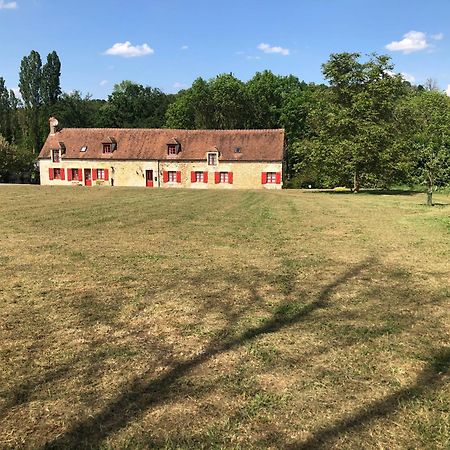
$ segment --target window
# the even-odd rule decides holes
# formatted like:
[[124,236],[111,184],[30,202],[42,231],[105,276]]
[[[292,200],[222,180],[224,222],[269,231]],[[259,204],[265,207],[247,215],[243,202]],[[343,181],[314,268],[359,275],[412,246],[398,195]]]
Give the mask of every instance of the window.
[[60,161],[60,151],[59,149],[57,150],[52,150],[52,161],[56,163],[59,163]]
[[200,171],[196,171],[195,174],[195,182],[200,182],[200,183],[204,182],[204,172]]
[[77,169],[70,169],[71,171],[71,180],[79,181],[79,170]]
[[229,176],[228,172],[220,172],[220,183],[229,183]]
[[61,179],[61,170],[60,168],[56,168],[54,169],[53,170],[53,178],[56,179]]
[[266,181],[268,184],[272,184],[276,183],[276,173],[274,172],[267,172],[267,176]]
[[103,143],[103,152],[104,154],[109,153],[113,152],[112,151],[112,147],[110,143]]
[[217,153],[208,153],[207,155],[207,159],[208,165],[217,165]]
[[105,170],[103,169],[96,169],[97,175],[97,179],[102,180],[106,179],[105,178]]
[[176,144],[168,144],[168,155],[177,155],[178,151],[178,145]]
[[168,171],[168,182],[177,182],[177,172],[175,171]]

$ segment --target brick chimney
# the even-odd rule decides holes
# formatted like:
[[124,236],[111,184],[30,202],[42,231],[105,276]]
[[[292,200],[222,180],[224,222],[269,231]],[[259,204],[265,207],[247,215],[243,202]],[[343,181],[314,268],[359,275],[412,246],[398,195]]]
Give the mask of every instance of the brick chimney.
[[59,123],[57,119],[53,117],[51,117],[49,118],[50,134],[53,135],[56,133],[58,124]]

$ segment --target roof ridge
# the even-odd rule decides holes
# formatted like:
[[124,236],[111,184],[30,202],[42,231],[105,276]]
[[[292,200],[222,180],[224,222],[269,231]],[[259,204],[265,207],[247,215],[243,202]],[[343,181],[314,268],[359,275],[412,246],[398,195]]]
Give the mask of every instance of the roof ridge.
[[59,132],[66,130],[84,130],[101,131],[112,130],[135,131],[156,131],[179,132],[213,132],[211,131],[220,132],[276,132],[285,131],[285,128],[259,129],[195,129],[183,129],[161,128],[118,128],[110,127],[106,128],[96,127],[65,127],[58,131]]

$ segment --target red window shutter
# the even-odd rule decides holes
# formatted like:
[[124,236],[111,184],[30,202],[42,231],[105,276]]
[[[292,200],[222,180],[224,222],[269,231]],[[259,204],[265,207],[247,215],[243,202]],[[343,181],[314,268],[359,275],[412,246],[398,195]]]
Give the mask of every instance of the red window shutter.
[[82,169],[78,169],[78,180],[81,181],[82,181]]
[[52,168],[49,168],[49,180],[53,180],[54,178],[54,172]]
[[109,177],[108,179],[109,173],[108,169],[105,168],[104,171],[104,177],[105,181],[108,181]]
[[97,169],[92,169],[92,179],[93,181],[97,180]]
[[208,183],[208,172],[206,171],[204,171],[203,175],[204,179],[204,183]]
[[277,172],[276,175],[276,184],[281,184],[281,172]]
[[65,180],[65,169],[62,168],[61,171],[61,180]]
[[166,183],[168,182],[168,173],[167,171],[163,171],[163,182]]
[[67,180],[70,181],[72,180],[72,169],[67,169]]
[[196,175],[194,171],[191,171],[191,181],[192,183],[196,182]]
[[181,183],[181,171],[177,171],[176,176],[177,183]]
[[262,172],[262,184],[266,184],[267,182],[267,174],[266,172]]
[[233,184],[233,172],[229,172],[228,175],[228,180],[229,184]]
[[215,184],[219,184],[220,182],[220,172],[215,172]]

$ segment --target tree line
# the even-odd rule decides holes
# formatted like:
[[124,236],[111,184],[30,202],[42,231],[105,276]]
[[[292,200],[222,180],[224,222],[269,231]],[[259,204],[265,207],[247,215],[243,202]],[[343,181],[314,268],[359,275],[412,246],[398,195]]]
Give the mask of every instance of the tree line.
[[48,133],[48,116],[55,115],[63,127],[99,127],[211,129],[251,129],[284,128],[286,133],[286,185],[293,187],[323,187],[346,186],[358,191],[362,187],[388,187],[398,183],[426,183],[431,194],[434,186],[450,185],[450,98],[438,90],[432,79],[424,86],[414,86],[397,74],[390,58],[386,55],[350,53],[332,54],[321,68],[327,84],[306,83],[294,75],[280,76],[268,71],[258,72],[247,82],[241,81],[232,74],[221,74],[209,80],[197,78],[190,87],[175,94],[167,94],[158,89],[127,81],[117,84],[106,100],[97,100],[79,92],[63,93],[60,86],[61,64],[57,52],[50,52],[44,65],[38,52],[33,51],[21,61],[19,77],[20,100],[12,91],[7,91],[5,80],[0,77],[0,181],[7,181],[14,174],[32,173],[36,156]]

